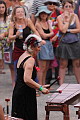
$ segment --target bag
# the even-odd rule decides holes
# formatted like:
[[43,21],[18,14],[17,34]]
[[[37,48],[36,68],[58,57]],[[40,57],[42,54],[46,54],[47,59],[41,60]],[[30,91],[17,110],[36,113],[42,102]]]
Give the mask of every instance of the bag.
[[7,63],[11,63],[11,55],[10,51],[6,51],[5,53],[4,51],[4,62]]

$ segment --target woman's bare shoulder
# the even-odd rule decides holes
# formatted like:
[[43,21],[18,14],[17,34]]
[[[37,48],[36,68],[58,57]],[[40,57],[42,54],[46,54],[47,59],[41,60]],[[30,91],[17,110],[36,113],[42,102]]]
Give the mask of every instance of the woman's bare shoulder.
[[31,57],[25,62],[24,66],[26,66],[30,67],[34,66],[35,61],[33,57]]
[[35,27],[40,27],[40,22],[38,21],[36,21]]

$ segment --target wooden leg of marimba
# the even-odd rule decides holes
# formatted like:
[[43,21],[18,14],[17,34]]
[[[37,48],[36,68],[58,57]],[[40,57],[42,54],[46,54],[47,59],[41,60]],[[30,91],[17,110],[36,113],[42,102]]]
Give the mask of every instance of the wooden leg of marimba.
[[80,119],[80,107],[78,111],[76,111],[76,114],[78,115],[78,119]]
[[45,106],[46,113],[46,117],[45,120],[49,120],[50,111],[48,110],[48,106]]
[[50,111],[46,111],[46,116],[45,120],[49,120],[49,115]]
[[69,106],[67,105],[63,105],[63,120],[70,120],[69,111]]

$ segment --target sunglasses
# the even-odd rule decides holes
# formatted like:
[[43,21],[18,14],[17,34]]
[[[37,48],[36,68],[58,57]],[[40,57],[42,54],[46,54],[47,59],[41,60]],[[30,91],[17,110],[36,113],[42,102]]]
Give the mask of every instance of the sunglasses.
[[53,2],[48,2],[47,5],[57,5],[57,3]]
[[72,6],[68,5],[66,5],[65,8],[72,8]]

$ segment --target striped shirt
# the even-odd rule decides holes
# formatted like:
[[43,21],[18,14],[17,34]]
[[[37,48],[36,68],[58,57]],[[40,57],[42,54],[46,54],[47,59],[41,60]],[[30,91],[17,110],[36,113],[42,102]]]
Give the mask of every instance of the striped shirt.
[[33,15],[34,14],[35,15],[37,13],[38,7],[43,6],[41,5],[45,5],[43,4],[45,0],[34,0],[33,2],[31,11]]

